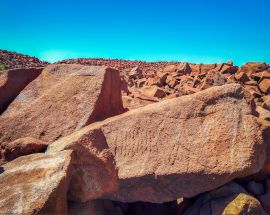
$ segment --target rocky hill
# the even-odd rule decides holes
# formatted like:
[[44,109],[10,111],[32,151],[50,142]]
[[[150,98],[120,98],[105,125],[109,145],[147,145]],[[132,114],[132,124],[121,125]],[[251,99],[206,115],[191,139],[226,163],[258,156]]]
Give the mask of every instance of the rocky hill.
[[43,67],[47,65],[48,65],[48,63],[40,60],[38,58],[25,55],[14,52],[10,52],[5,50],[1,50],[0,48],[0,70],[9,69],[24,68]]
[[218,215],[251,214],[270,214],[270,68],[268,64],[251,62],[239,67],[230,62],[215,64],[192,64],[185,62],[162,62],[150,63],[139,61],[109,60],[101,59],[75,59],[62,61],[42,68],[29,68],[11,69],[0,73],[0,139],[1,149],[0,186],[0,214],[69,214],[73,215],[90,214],[115,215],[185,215],[214,214]]

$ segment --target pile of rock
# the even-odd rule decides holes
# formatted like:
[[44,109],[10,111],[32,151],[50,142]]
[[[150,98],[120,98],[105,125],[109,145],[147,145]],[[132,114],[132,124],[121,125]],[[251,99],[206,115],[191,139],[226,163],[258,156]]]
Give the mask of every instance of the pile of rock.
[[0,63],[1,67],[0,70],[9,69],[20,69],[42,67],[43,67],[49,64],[48,63],[40,60],[38,58],[25,55],[14,52],[10,52],[5,50],[1,50],[0,48]]
[[[168,65],[154,71],[146,71],[139,66],[121,71],[104,66],[85,66],[77,64],[57,64],[48,66],[44,69],[19,71],[21,78],[18,82],[13,69],[0,74],[0,105],[1,109],[0,122],[1,165],[0,170],[0,214],[104,214],[108,215],[139,214],[182,214],[186,215],[207,214],[270,214],[270,160],[269,73],[269,65],[262,63],[249,63],[240,68],[234,66],[229,62],[224,64],[200,65],[184,63]],[[11,88],[11,83],[19,83],[16,88]]]
[[[244,86],[248,93],[251,94],[251,97],[258,106],[257,112],[265,118],[269,117],[269,102],[270,82],[270,67],[264,63],[248,63],[240,68],[233,66],[231,62],[227,63],[204,65],[184,63],[174,64],[165,67],[157,71],[145,72],[138,67],[132,69],[127,73],[122,75],[123,79],[126,84],[123,84],[122,90],[124,105],[129,108],[132,109],[149,104],[149,102],[155,102],[159,100],[178,97],[184,95],[192,94],[209,88],[215,86],[219,86],[230,83],[238,83]],[[135,76],[132,74],[136,71],[139,75]]]

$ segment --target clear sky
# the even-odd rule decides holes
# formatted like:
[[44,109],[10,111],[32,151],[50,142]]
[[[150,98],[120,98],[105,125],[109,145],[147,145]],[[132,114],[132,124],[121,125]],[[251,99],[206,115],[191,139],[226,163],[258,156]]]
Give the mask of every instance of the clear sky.
[[0,48],[32,55],[51,62],[66,58],[85,57],[94,57],[115,58],[144,60],[148,61],[167,60],[187,61],[201,63],[207,63],[233,60],[238,66],[248,61],[265,61],[270,63],[270,0],[135,0],[64,0],[39,0],[0,0]]

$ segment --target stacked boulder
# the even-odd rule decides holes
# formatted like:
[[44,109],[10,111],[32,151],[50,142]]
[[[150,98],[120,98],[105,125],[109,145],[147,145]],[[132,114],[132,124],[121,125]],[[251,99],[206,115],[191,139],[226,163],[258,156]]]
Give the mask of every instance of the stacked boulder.
[[[0,117],[0,140],[1,154],[0,181],[0,214],[164,214],[168,213],[173,214],[270,214],[270,165],[269,106],[270,72],[269,65],[262,63],[249,63],[240,68],[233,66],[232,61],[221,64],[202,65],[185,63],[173,64],[147,71],[137,66],[129,70],[120,71],[104,66],[87,66],[76,64],[57,64],[48,66],[32,75],[14,92],[9,90],[8,83],[13,83],[14,76],[9,76],[10,71],[6,71],[0,77],[0,91],[3,107]],[[22,76],[29,76],[27,72],[22,71]]]

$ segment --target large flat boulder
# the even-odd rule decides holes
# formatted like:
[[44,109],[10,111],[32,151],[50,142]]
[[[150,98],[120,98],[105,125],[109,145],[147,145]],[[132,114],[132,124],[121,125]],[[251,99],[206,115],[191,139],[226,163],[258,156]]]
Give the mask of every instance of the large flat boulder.
[[30,69],[25,68],[27,69],[14,69],[0,72],[0,115],[8,106],[24,88],[32,81],[40,75],[43,68],[28,68]]
[[[181,197],[192,197],[200,193],[214,189],[236,178],[246,176],[258,172],[263,166],[265,159],[265,149],[260,127],[255,117],[251,116],[251,110],[245,99],[241,86],[237,84],[232,84],[211,88],[198,93],[161,102],[143,107],[86,127],[75,133],[59,140],[50,145],[46,153],[50,153],[72,148],[80,159],[77,159],[78,170],[89,168],[86,161],[88,161],[87,152],[91,160],[94,154],[109,154],[114,157],[113,165],[104,165],[104,169],[109,167],[114,168],[118,171],[118,188],[113,192],[104,192],[102,197],[125,202],[144,201],[158,203],[171,201]],[[88,181],[92,183],[102,183],[102,180],[93,179],[91,172],[87,171],[77,181],[84,181],[83,185]],[[78,199],[87,196],[82,187],[72,190],[71,194]],[[96,171],[103,171],[99,165]],[[80,156],[84,150],[84,156]],[[88,194],[89,200],[92,195]]]
[[1,165],[0,184],[0,214],[23,214],[27,215],[38,214],[67,214],[67,193],[69,182],[69,175],[72,152],[69,150],[54,154],[35,154],[21,157],[2,166]]
[[50,143],[61,137],[65,136],[93,122],[101,120],[124,112],[122,104],[120,88],[120,77],[118,71],[107,67],[86,66],[78,65],[50,65],[43,70],[40,76],[30,83],[16,98],[8,107],[4,113],[0,117],[0,143],[5,144],[19,138],[28,137],[36,138]]

